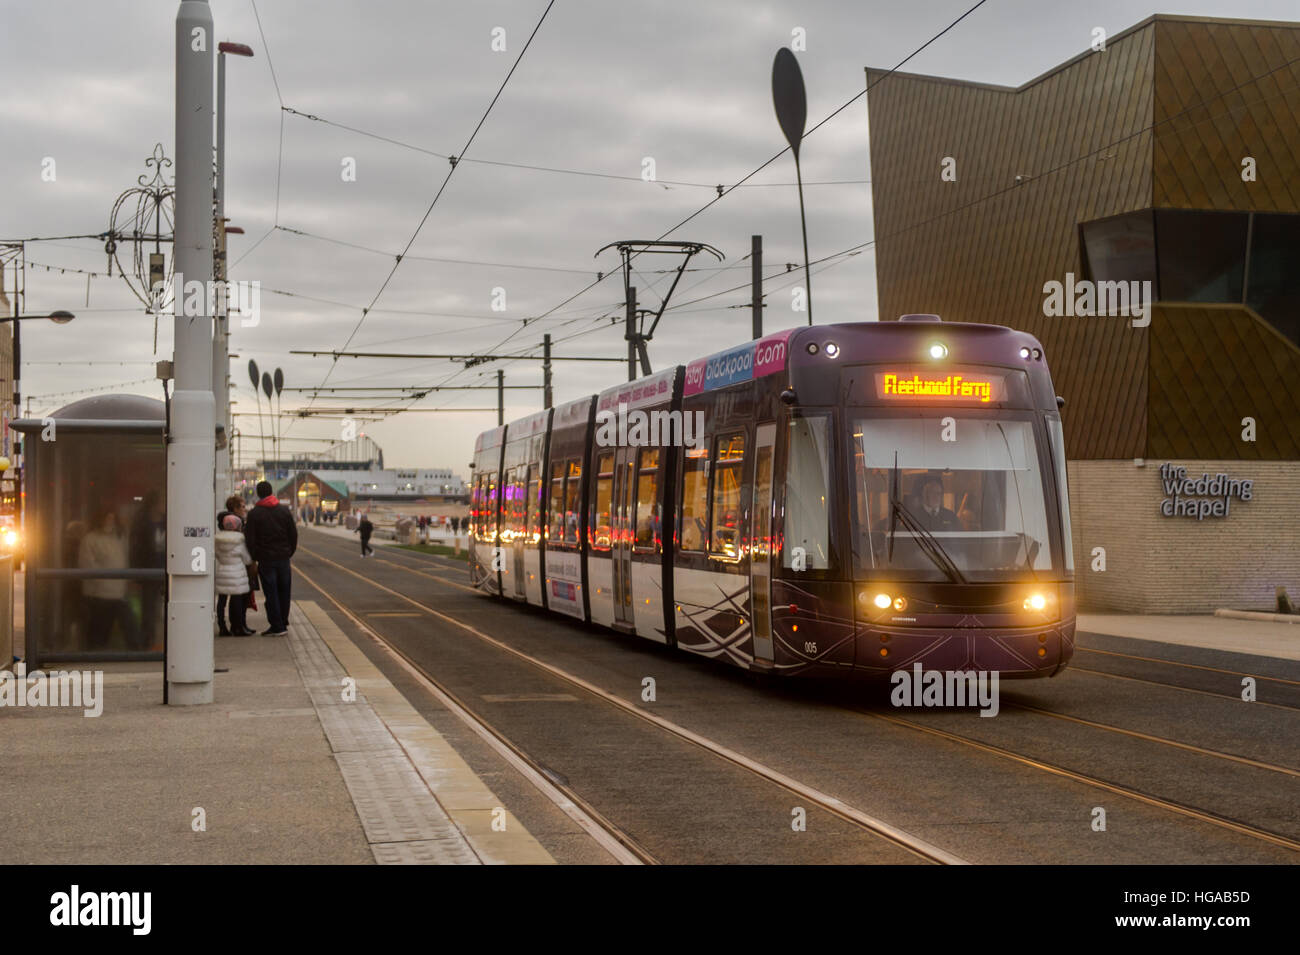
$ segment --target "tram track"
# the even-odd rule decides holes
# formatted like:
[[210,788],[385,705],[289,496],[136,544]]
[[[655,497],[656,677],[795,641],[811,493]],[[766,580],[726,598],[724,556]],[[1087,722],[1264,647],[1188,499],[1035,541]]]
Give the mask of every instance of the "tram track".
[[[1240,700],[1238,695],[1179,684],[1147,679],[1129,674],[1122,674],[1099,670],[1071,663],[1068,671],[1121,680],[1159,688],[1206,696],[1222,701]],[[1256,699],[1249,705],[1281,710],[1293,713],[1300,712],[1300,706],[1270,701]]]
[[1257,681],[1264,681],[1286,685],[1300,687],[1300,680],[1293,680],[1199,664],[1190,663],[1096,648],[1076,647],[1076,651],[1129,659],[1148,663],[1152,663],[1210,672],[1241,678],[1248,677]]
[[[950,865],[970,864],[966,860],[867,813],[837,798],[687,728],[641,708],[583,678],[516,648],[470,625],[336,562],[316,551],[300,546],[299,551],[421,609],[426,613],[466,632],[480,640],[561,680],[589,695],[757,776],[873,836],[901,848],[927,862]],[[407,656],[344,608],[326,590],[313,583],[314,587],[381,645],[419,671],[429,683],[437,685],[437,681]],[[554,784],[572,798],[577,797],[570,787]],[[461,703],[467,713],[487,727],[487,723]],[[395,562],[382,561],[400,569],[413,570]],[[423,574],[431,579],[438,580],[433,574]]]
[[[1017,763],[1022,766],[1138,802],[1150,807],[1295,852],[1300,852],[1300,840],[1216,813],[1075,770],[992,744],[894,715],[845,704],[846,710]],[[1007,700],[1006,706],[1045,718],[1056,719],[1131,738],[1298,779],[1300,770],[1167,738]],[[541,660],[535,658],[442,613],[313,552],[308,552],[352,575],[401,598],[549,671],[622,707],[640,717],[653,721],[659,718]],[[477,595],[482,593],[474,588],[398,561],[376,558],[385,565],[429,579],[435,583]],[[1128,680],[1230,700],[1225,694],[1082,668],[1071,667],[1091,674]],[[697,734],[673,724],[671,731],[690,739]],[[401,555],[410,561],[427,562],[427,557],[411,553]],[[1286,710],[1297,709],[1284,704],[1264,704]],[[791,791],[805,795],[801,790],[787,786]]]
[[852,712],[957,743],[1047,773],[1145,804],[1151,807],[1174,813],[1296,852],[1300,852],[1300,840],[1167,799],[1070,769],[988,743],[893,715],[854,707]]
[[[1095,729],[1170,747],[1300,779],[1300,769],[1272,763],[1151,734],[1008,700],[1003,706],[1089,727]],[[1161,683],[1073,666],[1070,669],[1105,676],[1113,676],[1168,688],[1209,695],[1218,699],[1230,700],[1234,697],[1194,688]],[[473,594],[482,593],[474,588],[410,566],[389,560],[381,560],[385,564]],[[1295,711],[1296,707],[1265,701],[1256,701],[1250,705],[1261,705]],[[1259,679],[1272,679],[1280,683],[1297,682],[1219,669],[1220,672],[1243,676],[1255,676]],[[1177,661],[1164,661],[1154,658],[1134,657],[1138,659],[1177,664]],[[1101,651],[1117,656],[1134,656],[1110,651]],[[419,556],[411,553],[410,560],[424,560]]]
[[1130,737],[1169,746],[1199,755],[1217,758],[1268,771],[1300,778],[1300,769],[1284,766],[1166,738],[1046,709],[1012,701],[1002,701],[1003,708],[1011,708]]
[[399,648],[387,640],[305,572],[298,568],[297,573],[356,627],[373,641],[436,698],[573,820],[621,864],[658,864],[658,859],[647,849],[587,802],[567,784],[555,778],[555,774],[515,744],[501,731],[467,706],[465,702]]

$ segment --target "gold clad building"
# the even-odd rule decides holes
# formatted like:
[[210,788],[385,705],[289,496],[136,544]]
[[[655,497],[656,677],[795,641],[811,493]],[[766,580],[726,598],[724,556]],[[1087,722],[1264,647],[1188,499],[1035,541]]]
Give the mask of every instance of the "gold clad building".
[[1279,584],[1300,599],[1300,24],[1162,16],[1150,18],[1016,88],[868,69],[868,102],[879,306],[882,320],[913,312],[936,312],[948,320],[1005,324],[1040,338],[1064,407],[1078,593],[1083,610],[1194,614],[1222,607],[1270,610]]

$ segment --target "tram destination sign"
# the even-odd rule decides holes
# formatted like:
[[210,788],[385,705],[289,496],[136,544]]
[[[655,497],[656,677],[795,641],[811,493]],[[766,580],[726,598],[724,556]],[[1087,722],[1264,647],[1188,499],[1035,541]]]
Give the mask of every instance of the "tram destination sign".
[[1004,401],[1005,378],[1000,375],[966,371],[943,374],[909,368],[875,373],[876,394],[879,399],[896,400],[937,399],[948,402],[992,403]]
[[1228,517],[1232,500],[1251,501],[1253,494],[1253,480],[1234,478],[1223,472],[1212,475],[1205,471],[1198,477],[1189,477],[1187,468],[1165,462],[1159,470],[1165,496],[1160,505],[1160,514],[1165,517],[1188,517],[1199,521],[1211,517]]

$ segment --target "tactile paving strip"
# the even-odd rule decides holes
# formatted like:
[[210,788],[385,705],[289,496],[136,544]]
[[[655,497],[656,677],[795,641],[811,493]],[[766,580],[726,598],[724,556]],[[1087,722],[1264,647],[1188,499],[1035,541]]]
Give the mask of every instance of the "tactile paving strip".
[[345,706],[327,706],[319,708],[318,716],[335,753],[389,753],[406,758],[391,733],[373,712],[369,705],[359,699],[356,703]]
[[342,701],[343,679],[347,674],[307,620],[295,606],[291,614],[289,646],[335,756],[377,863],[382,864],[482,864],[468,842],[434,797],[393,736],[360,692],[355,702]]

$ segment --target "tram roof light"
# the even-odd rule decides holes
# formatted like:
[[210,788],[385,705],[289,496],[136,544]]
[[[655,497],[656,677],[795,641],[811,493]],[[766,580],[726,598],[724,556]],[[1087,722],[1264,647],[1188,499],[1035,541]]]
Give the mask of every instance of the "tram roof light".
[[826,356],[830,358],[836,358],[840,351],[839,346],[833,342],[828,342],[824,347]]
[[1029,347],[1022,346],[1019,350],[1019,356],[1023,359],[1028,359],[1031,354]]
[[929,347],[929,354],[932,359],[942,359],[948,356],[948,347],[941,342],[933,342]]

